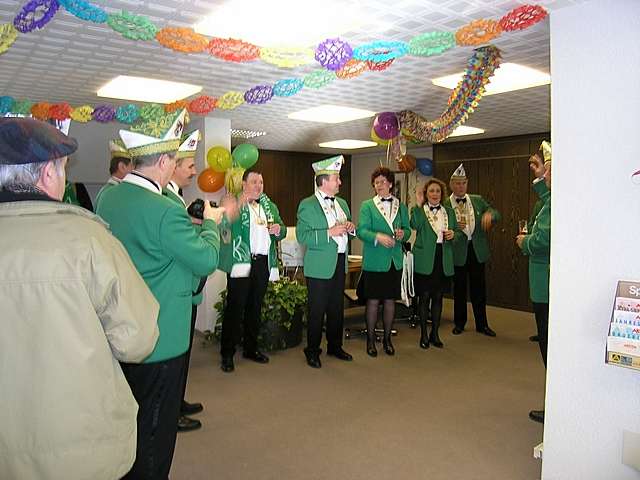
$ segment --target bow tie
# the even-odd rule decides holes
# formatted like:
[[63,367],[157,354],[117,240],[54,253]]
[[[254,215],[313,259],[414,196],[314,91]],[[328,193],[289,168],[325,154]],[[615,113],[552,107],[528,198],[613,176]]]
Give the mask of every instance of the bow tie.
[[335,198],[336,197],[331,197],[327,196],[323,198],[325,199],[323,200],[329,200],[333,202],[334,202]]
[[464,198],[457,198],[455,199],[457,203],[465,203],[465,205],[467,200],[466,197],[462,197]]
[[436,211],[436,212],[440,210],[441,206],[439,205],[435,206],[429,206],[429,207],[432,212],[435,211]]
[[381,198],[381,201],[386,202],[392,202],[393,200],[393,198],[391,197],[387,198]]

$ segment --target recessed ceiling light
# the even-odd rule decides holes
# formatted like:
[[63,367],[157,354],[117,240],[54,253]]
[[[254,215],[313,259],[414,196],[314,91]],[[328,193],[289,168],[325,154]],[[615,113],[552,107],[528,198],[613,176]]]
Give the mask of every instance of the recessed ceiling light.
[[325,123],[341,123],[359,119],[373,117],[375,112],[348,107],[332,105],[323,105],[321,106],[295,112],[288,115],[288,118],[296,120],[309,121]]
[[297,0],[272,0],[260,2],[253,0],[235,0],[225,3],[195,25],[193,30],[204,35],[225,38],[239,38],[262,47],[288,46],[314,47],[327,38],[335,37],[365,24],[368,20],[363,13],[365,9],[360,9],[357,1],[327,0],[320,2],[301,2]]
[[449,136],[450,137],[470,135],[480,134],[485,132],[485,130],[480,128],[473,127],[462,125],[456,128]]
[[129,76],[118,76],[102,87],[97,92],[97,96],[112,98],[145,102],[150,102],[166,104],[180,100],[195,94],[201,91],[203,87],[184,83]]
[[231,129],[231,137],[236,138],[241,138],[248,139],[263,136],[267,133],[263,131],[255,131],[243,129]]
[[344,149],[355,149],[371,147],[379,145],[375,142],[350,139],[344,139],[327,142],[319,143],[319,146],[323,148]]
[[[496,94],[550,84],[552,79],[549,74],[527,67],[513,63],[504,63],[497,69],[487,85],[485,95],[491,95]],[[432,79],[432,84],[450,89],[454,89],[463,76],[463,72]]]

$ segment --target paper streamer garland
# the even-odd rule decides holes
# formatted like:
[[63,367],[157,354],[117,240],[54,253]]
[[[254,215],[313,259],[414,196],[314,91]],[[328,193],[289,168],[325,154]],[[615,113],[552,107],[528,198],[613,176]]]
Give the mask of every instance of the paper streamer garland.
[[409,42],[409,55],[426,57],[440,54],[456,46],[455,34],[451,32],[428,32],[412,38]]
[[125,38],[133,40],[141,40],[148,41],[154,39],[158,29],[147,17],[131,14],[123,10],[121,14],[111,14],[108,16],[107,23],[113,30],[119,33]]
[[216,98],[205,95],[202,95],[191,101],[188,106],[188,112],[201,115],[206,115],[211,111],[216,108],[217,100]]
[[225,110],[230,110],[236,108],[244,103],[245,103],[244,96],[243,92],[230,91],[222,95],[218,100],[217,104],[217,108]]
[[283,97],[288,97],[294,95],[300,91],[304,86],[304,82],[302,79],[294,78],[290,78],[277,81],[273,87],[273,95]]
[[131,124],[139,118],[140,114],[140,110],[135,104],[129,104],[118,107],[116,111],[115,118],[120,122],[126,124]]
[[188,108],[189,102],[190,101],[184,100],[178,100],[178,101],[167,104],[164,107],[165,112],[168,113],[172,113],[178,110],[180,110],[184,108]]
[[474,54],[469,60],[465,74],[450,96],[448,107],[438,119],[429,121],[412,111],[403,111],[398,114],[401,129],[418,140],[432,142],[440,142],[446,139],[456,127],[464,123],[477,106],[484,93],[486,85],[500,63],[501,54],[499,49],[494,46],[486,46],[474,50]]
[[71,14],[82,20],[89,21],[96,23],[105,23],[108,17],[107,13],[99,7],[95,6],[84,0],[58,0],[58,3],[67,11]]
[[478,46],[486,43],[499,36],[502,30],[498,22],[491,20],[480,19],[471,22],[458,30],[455,35],[456,43],[463,46]]
[[376,41],[356,47],[353,51],[353,58],[357,60],[377,62],[384,62],[388,60],[398,58],[405,55],[408,51],[408,47],[405,42],[391,41]]
[[53,17],[59,8],[59,4],[57,0],[30,0],[21,10],[14,19],[14,25],[17,30],[23,33],[27,33],[37,29],[43,28]]
[[314,51],[308,48],[260,48],[260,57],[263,61],[284,68],[292,68],[312,63],[314,58]]
[[31,113],[33,117],[39,120],[47,120],[49,117],[49,112],[51,104],[44,102],[40,102],[35,104],[31,107]]
[[72,110],[70,115],[72,120],[82,123],[88,122],[92,119],[93,107],[88,105],[84,105],[76,108]]
[[1,54],[8,50],[17,38],[18,31],[13,24],[2,24],[0,27],[0,54]]
[[367,66],[369,71],[383,71],[390,67],[392,63],[393,63],[395,59],[393,59],[393,58],[383,62],[373,62],[369,60],[366,61]]
[[303,78],[304,86],[309,88],[318,89],[323,87],[327,85],[336,79],[336,73],[332,71],[323,69],[318,69],[308,74]]
[[165,114],[165,110],[163,106],[154,103],[152,104],[147,104],[139,109],[139,116],[144,120],[150,120],[161,116]]
[[213,38],[208,44],[206,50],[213,56],[227,61],[240,62],[244,62],[256,60],[260,57],[260,47],[250,43],[235,39],[231,39]]
[[340,70],[353,56],[353,51],[351,47],[347,42],[337,38],[327,39],[318,45],[315,52],[315,58],[321,66],[334,71]]
[[3,96],[1,97],[0,98],[0,115],[4,116],[6,114],[12,112],[13,104],[14,106],[14,101],[12,97],[8,96]]
[[246,91],[244,95],[244,99],[246,103],[253,104],[263,104],[269,101],[273,96],[273,88],[269,85],[258,85]]
[[116,112],[113,106],[109,105],[100,105],[95,107],[92,113],[92,118],[96,121],[102,123],[106,123],[110,122],[114,120],[116,115]]
[[357,77],[369,69],[366,61],[357,60],[353,58],[346,63],[344,67],[335,73],[336,77],[340,79],[348,79]]
[[196,53],[203,52],[207,47],[209,43],[208,39],[202,35],[195,32],[193,29],[184,27],[176,28],[166,27],[157,32],[156,37],[157,41],[162,45],[173,50],[186,53]]
[[501,18],[499,24],[502,31],[513,31],[526,29],[544,19],[547,15],[546,9],[538,5],[523,5],[516,8]]
[[59,104],[55,104],[50,106],[49,113],[49,118],[56,120],[61,121],[69,119],[72,108],[68,103],[63,103]]

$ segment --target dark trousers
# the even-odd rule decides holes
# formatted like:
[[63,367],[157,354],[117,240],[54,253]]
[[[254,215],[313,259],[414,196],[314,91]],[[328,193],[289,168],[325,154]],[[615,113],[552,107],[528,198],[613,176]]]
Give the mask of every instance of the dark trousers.
[[546,369],[547,363],[547,353],[548,331],[549,305],[548,303],[537,303],[533,302],[533,308],[536,322],[538,338],[539,338],[539,346],[543,361]]
[[[472,243],[468,242],[467,260],[464,266],[454,266],[454,322],[457,328],[464,329],[467,322],[467,286],[469,282],[469,292],[474,314],[475,326],[478,331],[488,326],[486,311],[486,295],[485,264],[478,262]],[[467,276],[469,281],[467,284]]]
[[197,315],[197,305],[192,305],[191,323],[190,338],[189,347],[185,355],[185,359],[184,376],[182,388],[182,401],[185,401],[185,396],[187,384],[188,377],[188,373],[190,361],[190,354],[191,354],[194,335],[195,330],[195,326]]
[[269,276],[268,257],[264,255],[252,255],[250,277],[242,278],[232,278],[227,274],[227,291],[226,304],[222,326],[221,341],[221,357],[233,357],[242,330],[244,352],[257,352],[257,339],[260,325],[262,302],[267,289]]
[[163,480],[168,479],[174,452],[181,401],[183,372],[185,365],[185,354],[169,360],[145,364],[121,364],[123,372],[139,406],[137,418],[137,442],[136,457],[133,467],[123,479],[130,480]]
[[321,279],[306,277],[308,292],[309,317],[307,331],[307,347],[305,351],[309,353],[319,353],[322,336],[323,321],[326,314],[326,334],[328,351],[342,346],[344,315],[343,300],[345,280],[345,254],[339,254],[334,274],[330,279]]

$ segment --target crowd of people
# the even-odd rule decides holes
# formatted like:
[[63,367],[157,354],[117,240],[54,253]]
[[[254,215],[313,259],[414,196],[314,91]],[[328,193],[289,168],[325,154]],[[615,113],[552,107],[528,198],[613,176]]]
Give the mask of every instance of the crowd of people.
[[[279,278],[276,244],[287,234],[277,206],[265,193],[262,174],[256,170],[244,171],[241,195],[225,197],[218,208],[204,201],[201,218],[191,216],[181,192],[196,175],[195,158],[200,132],[185,133],[185,110],[176,112],[165,132],[120,130],[120,140],[111,142],[111,178],[98,194],[95,214],[63,202],[66,160],[77,148],[77,143],[47,123],[25,118],[0,119],[0,216],[2,263],[0,286],[5,334],[0,338],[0,387],[5,397],[0,436],[0,475],[9,478],[55,477],[70,479],[91,478],[168,479],[178,431],[195,430],[202,424],[191,416],[203,410],[202,404],[186,402],[185,391],[197,309],[207,277],[217,269],[227,273],[227,293],[220,346],[221,370],[233,373],[235,352],[242,336],[242,356],[263,365],[270,360],[257,346],[262,302],[269,282]],[[439,335],[443,294],[453,279],[455,336],[463,333],[467,322],[467,288],[470,293],[476,332],[495,338],[486,315],[485,265],[489,258],[488,233],[501,217],[482,196],[467,193],[468,180],[462,164],[450,178],[451,195],[442,181],[431,177],[416,193],[416,205],[410,211],[393,193],[394,173],[381,166],[370,175],[374,196],[361,204],[357,226],[352,220],[348,203],[339,196],[342,155],[314,163],[316,192],[297,206],[296,240],[305,247],[304,270],[308,292],[308,319],[305,355],[308,366],[321,369],[322,331],[326,332],[326,354],[348,362],[354,358],[343,349],[343,295],[350,236],[363,242],[362,274],[358,291],[366,304],[367,354],[376,358],[375,325],[382,305],[384,354],[395,355],[391,337],[396,301],[400,298],[405,248],[413,231],[414,283],[421,325],[420,348],[444,348]],[[529,275],[541,353],[546,364],[550,230],[550,148],[547,144],[529,160],[536,179],[533,186],[541,200],[528,233],[516,237],[516,245],[529,257]],[[532,419],[542,420],[545,411],[531,411]]]

